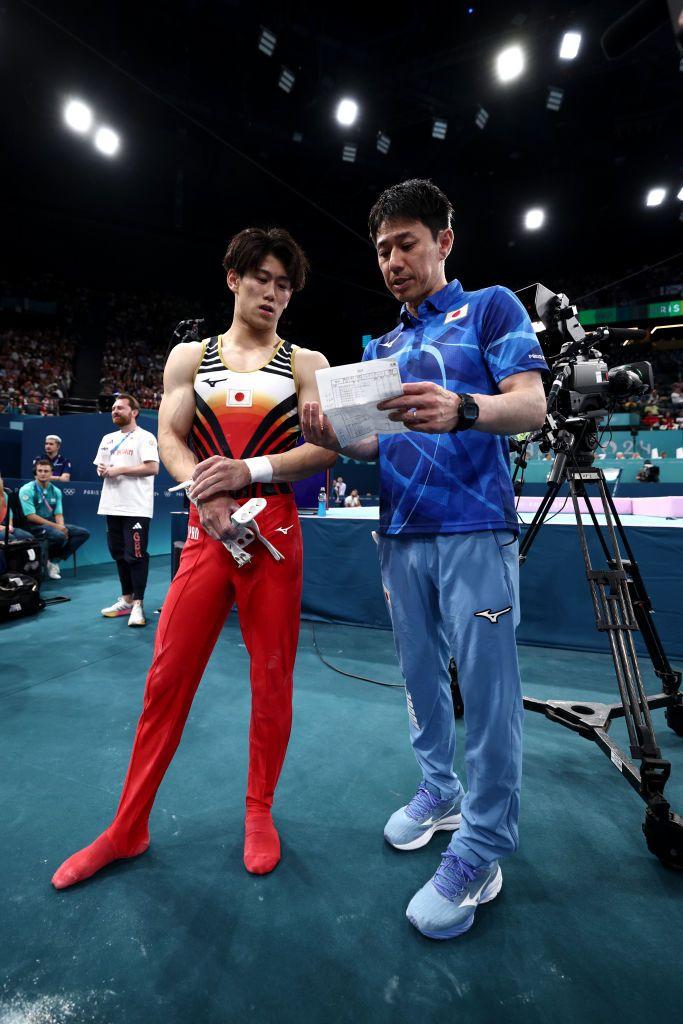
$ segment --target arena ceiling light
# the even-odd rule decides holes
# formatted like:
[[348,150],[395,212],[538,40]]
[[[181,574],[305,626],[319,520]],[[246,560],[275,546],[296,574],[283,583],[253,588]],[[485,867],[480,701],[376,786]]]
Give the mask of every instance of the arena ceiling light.
[[448,122],[443,119],[434,119],[432,126],[432,137],[439,140],[444,140],[446,136],[448,127]]
[[560,59],[567,60],[572,60],[577,57],[581,44],[582,38],[581,34],[573,31],[565,32],[562,39],[559,52]]
[[267,28],[262,27],[259,37],[258,46],[259,51],[265,54],[266,56],[271,57],[275,48],[277,40],[275,34]]
[[655,207],[661,205],[666,197],[667,191],[664,187],[656,187],[649,190],[646,197],[646,207]]
[[342,158],[343,162],[347,162],[351,163],[355,162],[356,157],[357,153],[357,144],[345,144],[343,148],[342,154]]
[[377,136],[377,141],[376,145],[379,152],[384,155],[388,154],[391,144],[391,138],[380,131]]
[[545,221],[545,213],[543,209],[539,208],[534,208],[527,211],[525,215],[524,222],[525,228],[528,230],[537,230],[541,228]]
[[524,70],[525,64],[524,52],[520,46],[516,45],[507,48],[499,53],[496,59],[496,72],[500,81],[506,83],[512,81],[520,76]]
[[358,115],[358,105],[353,99],[347,98],[343,98],[338,104],[336,111],[336,118],[339,124],[346,126],[350,126],[354,124]]
[[546,102],[546,108],[555,112],[559,111],[562,104],[564,94],[563,90],[555,87],[550,87],[549,90]]
[[93,117],[91,108],[81,101],[77,99],[71,99],[64,104],[63,113],[64,120],[68,127],[77,132],[83,134],[87,133],[90,129],[93,121]]
[[677,194],[677,199],[681,201],[683,201],[683,187],[682,187]]
[[482,131],[485,127],[489,118],[489,114],[484,107],[480,107],[475,118],[475,125]]
[[295,81],[295,74],[283,66],[278,83],[279,88],[288,93],[290,93]]
[[105,126],[103,126],[97,129],[94,140],[95,147],[103,154],[110,157],[116,155],[120,147],[120,137],[114,130]]

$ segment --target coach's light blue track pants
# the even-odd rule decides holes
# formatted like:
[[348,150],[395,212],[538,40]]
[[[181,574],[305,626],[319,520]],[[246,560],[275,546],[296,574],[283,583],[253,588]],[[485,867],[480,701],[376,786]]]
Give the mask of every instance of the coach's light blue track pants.
[[512,531],[499,530],[417,537],[383,536],[378,540],[381,572],[391,616],[397,653],[406,685],[411,743],[429,789],[443,799],[459,795],[463,787],[454,771],[455,727],[448,669],[449,656],[455,659],[464,704],[465,754],[468,788],[462,806],[462,824],[450,843],[451,850],[477,868],[517,849],[521,771],[523,706],[515,637],[519,616],[518,542]]

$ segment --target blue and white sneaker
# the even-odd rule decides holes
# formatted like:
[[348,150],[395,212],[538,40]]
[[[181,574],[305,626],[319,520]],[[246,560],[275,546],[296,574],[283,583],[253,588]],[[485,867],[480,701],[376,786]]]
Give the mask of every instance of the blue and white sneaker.
[[386,841],[399,850],[414,850],[427,844],[436,831],[443,830],[452,831],[459,828],[461,820],[460,810],[464,793],[455,798],[441,800],[429,791],[423,781],[419,786],[415,795],[409,803],[392,814],[385,826],[384,835]]
[[502,888],[502,874],[498,861],[493,861],[490,865],[477,869],[447,849],[442,856],[442,862],[432,879],[417,892],[407,907],[406,915],[412,924],[425,936],[435,939],[447,939],[463,934],[472,926],[477,905],[493,900]]

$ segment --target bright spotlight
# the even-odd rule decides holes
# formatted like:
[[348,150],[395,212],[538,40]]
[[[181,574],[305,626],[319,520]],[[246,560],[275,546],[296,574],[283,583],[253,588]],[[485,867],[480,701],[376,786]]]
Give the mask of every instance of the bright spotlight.
[[348,126],[353,125],[357,118],[358,114],[358,105],[354,100],[346,98],[340,101],[337,107],[336,114],[336,119],[341,125]]
[[520,76],[524,69],[525,63],[523,50],[518,46],[511,46],[500,52],[496,60],[496,69],[499,79],[503,82],[508,82],[513,80]]
[[90,130],[92,123],[92,111],[86,104],[79,100],[69,100],[64,107],[63,114],[65,123],[73,130],[80,133],[85,133]]
[[657,187],[649,190],[646,199],[646,207],[655,207],[662,204],[666,196],[666,189],[662,187]]
[[120,146],[120,139],[118,134],[110,128],[106,127],[101,127],[97,130],[94,141],[96,148],[105,155],[112,156],[116,154]]
[[580,33],[576,32],[566,32],[563,36],[559,52],[559,57],[564,60],[574,60],[578,54],[580,48],[582,37]]
[[527,211],[525,215],[525,228],[528,230],[536,230],[541,228],[545,221],[545,212],[539,208],[535,208]]
[[681,201],[683,201],[683,186],[678,193],[676,198]]

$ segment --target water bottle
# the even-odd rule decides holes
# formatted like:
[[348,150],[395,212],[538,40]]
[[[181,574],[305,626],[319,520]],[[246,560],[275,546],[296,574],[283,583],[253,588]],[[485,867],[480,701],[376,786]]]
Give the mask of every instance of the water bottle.
[[318,516],[324,517],[326,514],[326,492],[324,487],[321,487],[318,497]]

